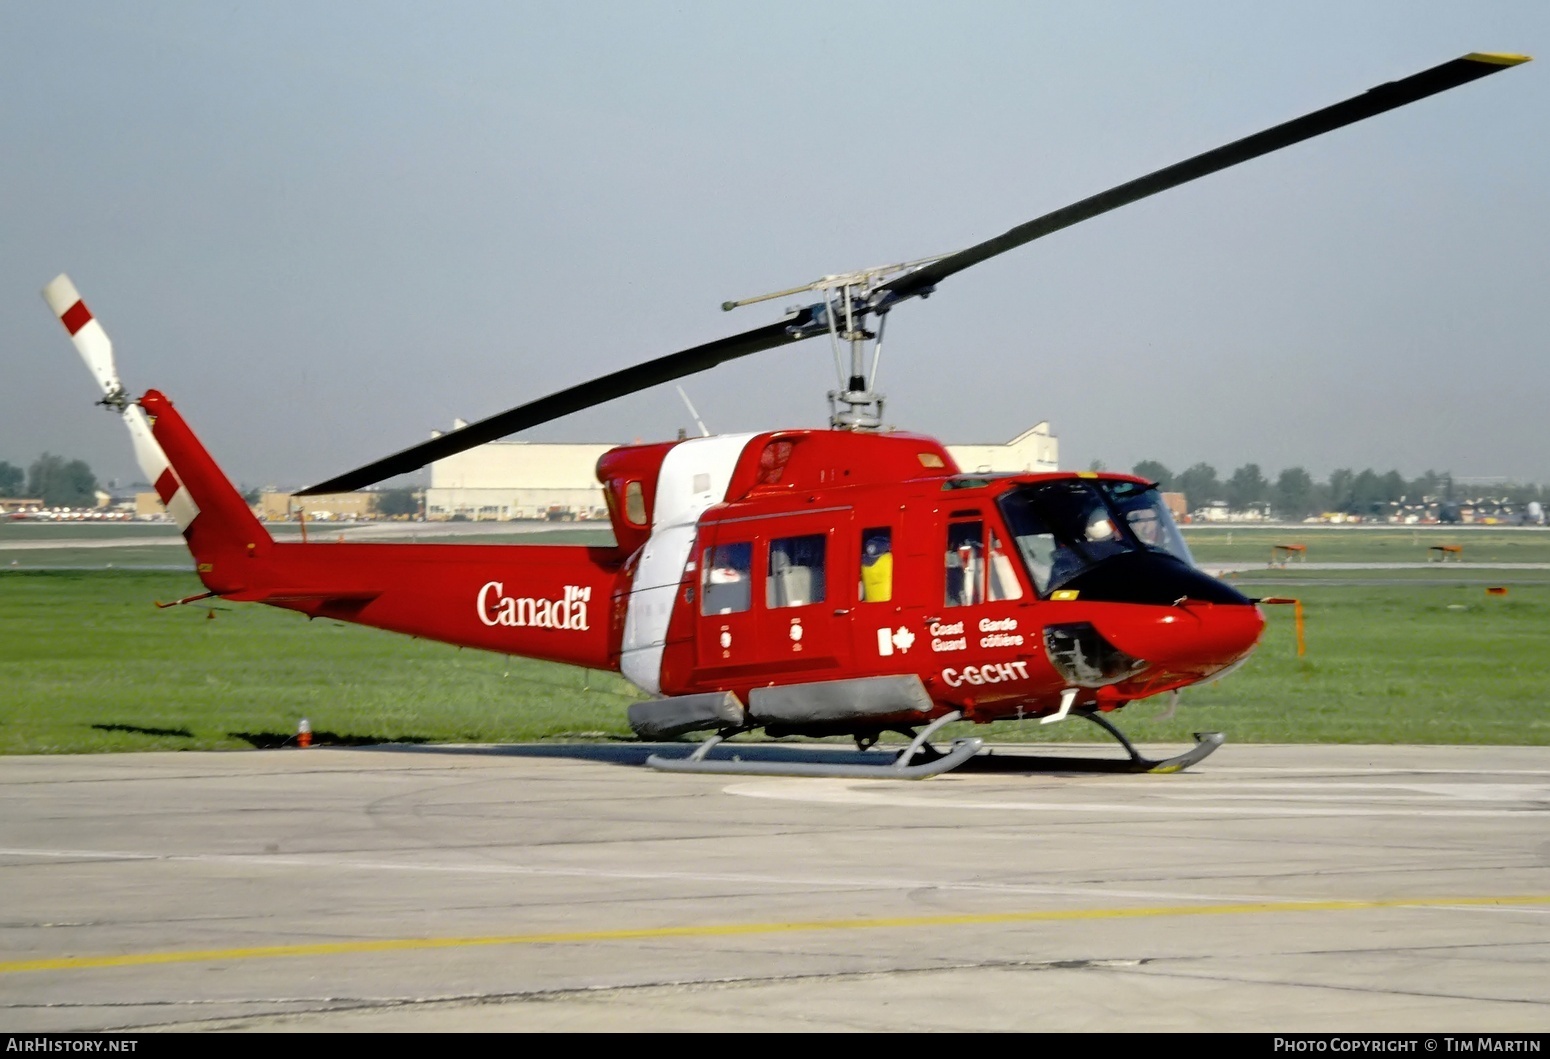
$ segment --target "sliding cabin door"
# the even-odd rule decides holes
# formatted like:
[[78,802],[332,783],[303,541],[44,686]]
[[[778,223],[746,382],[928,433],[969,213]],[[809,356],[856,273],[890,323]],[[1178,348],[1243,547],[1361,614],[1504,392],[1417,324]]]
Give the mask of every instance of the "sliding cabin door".
[[739,519],[702,526],[698,547],[697,682],[791,683],[839,678],[849,659],[848,629],[843,616],[850,590],[841,578],[848,563],[842,554],[841,534],[849,530],[849,510]]

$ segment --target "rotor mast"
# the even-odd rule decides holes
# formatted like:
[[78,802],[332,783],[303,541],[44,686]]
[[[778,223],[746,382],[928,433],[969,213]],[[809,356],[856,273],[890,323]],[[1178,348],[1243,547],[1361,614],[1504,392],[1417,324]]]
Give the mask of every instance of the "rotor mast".
[[[788,315],[797,320],[787,328],[794,339],[812,337],[827,331],[834,355],[838,389],[828,391],[831,428],[860,431],[878,430],[882,425],[884,396],[874,390],[888,310],[892,300],[879,291],[888,280],[943,259],[946,253],[930,257],[823,277],[808,284],[758,296],[722,303],[723,311],[778,298],[819,291],[824,299],[816,305],[789,308]],[[875,329],[867,328],[867,316],[876,317]],[[848,372],[842,349],[848,345]],[[867,365],[867,346],[871,346],[871,364]]]

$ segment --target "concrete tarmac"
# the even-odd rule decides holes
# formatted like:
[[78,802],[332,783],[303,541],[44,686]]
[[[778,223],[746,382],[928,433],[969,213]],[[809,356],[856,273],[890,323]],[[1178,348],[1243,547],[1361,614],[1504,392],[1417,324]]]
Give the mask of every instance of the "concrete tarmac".
[[0,758],[0,1027],[15,1031],[204,1029],[338,1031],[974,1030],[1540,1032],[1550,1028],[1550,747],[1228,746],[1191,771],[1171,777],[1009,769],[1010,746],[949,776],[919,782],[676,775],[647,770],[640,745],[354,749]]

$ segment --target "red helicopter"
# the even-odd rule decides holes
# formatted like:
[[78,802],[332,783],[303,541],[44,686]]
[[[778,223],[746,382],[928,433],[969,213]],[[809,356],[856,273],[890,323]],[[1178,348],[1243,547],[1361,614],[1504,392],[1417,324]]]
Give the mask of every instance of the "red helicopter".
[[[612,547],[387,543],[286,543],[273,540],[162,392],[131,399],[119,381],[109,340],[65,275],[43,291],[133,438],[139,464],[186,538],[207,592],[193,597],[249,601],[466,646],[620,672],[650,697],[629,707],[629,723],[643,740],[711,733],[688,755],[652,754],[649,765],[679,771],[919,778],[955,768],[981,751],[981,739],[958,739],[944,752],[929,741],[948,722],[1089,718],[1120,741],[1133,771],[1177,771],[1201,760],[1223,742],[1221,733],[1201,733],[1189,752],[1161,761],[1145,758],[1105,716],[1126,704],[1219,677],[1248,658],[1264,627],[1256,602],[1198,569],[1154,484],[1134,476],[1100,473],[964,475],[936,439],[882,429],[882,403],[864,370],[868,346],[876,359],[890,311],[968,267],[1066,227],[1175,186],[1527,61],[1524,56],[1472,53],[1122,184],[956,253],[839,275],[722,308],[813,292],[818,299],[765,326],[652,360],[512,409],[303,490],[302,495],[351,491],[572,412],[752,354],[824,334],[851,355],[848,381],[830,395],[832,428],[698,438],[612,449],[597,463],[616,542]],[[865,752],[887,731],[911,738],[902,751],[868,754],[880,763],[740,760],[711,752],[729,736],[761,729],[770,736],[851,736]]]

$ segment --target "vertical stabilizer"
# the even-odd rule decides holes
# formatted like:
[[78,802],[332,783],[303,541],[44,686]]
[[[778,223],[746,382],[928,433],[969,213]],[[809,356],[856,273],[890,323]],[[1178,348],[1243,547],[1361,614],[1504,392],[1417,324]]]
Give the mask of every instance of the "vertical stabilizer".
[[150,422],[154,441],[170,462],[167,475],[156,483],[157,492],[169,510],[186,494],[198,517],[185,531],[193,547],[195,529],[202,530],[201,539],[210,540],[212,528],[223,539],[248,551],[267,545],[271,539],[248,505],[174,408],[172,402],[157,390],[149,390],[139,401]]

